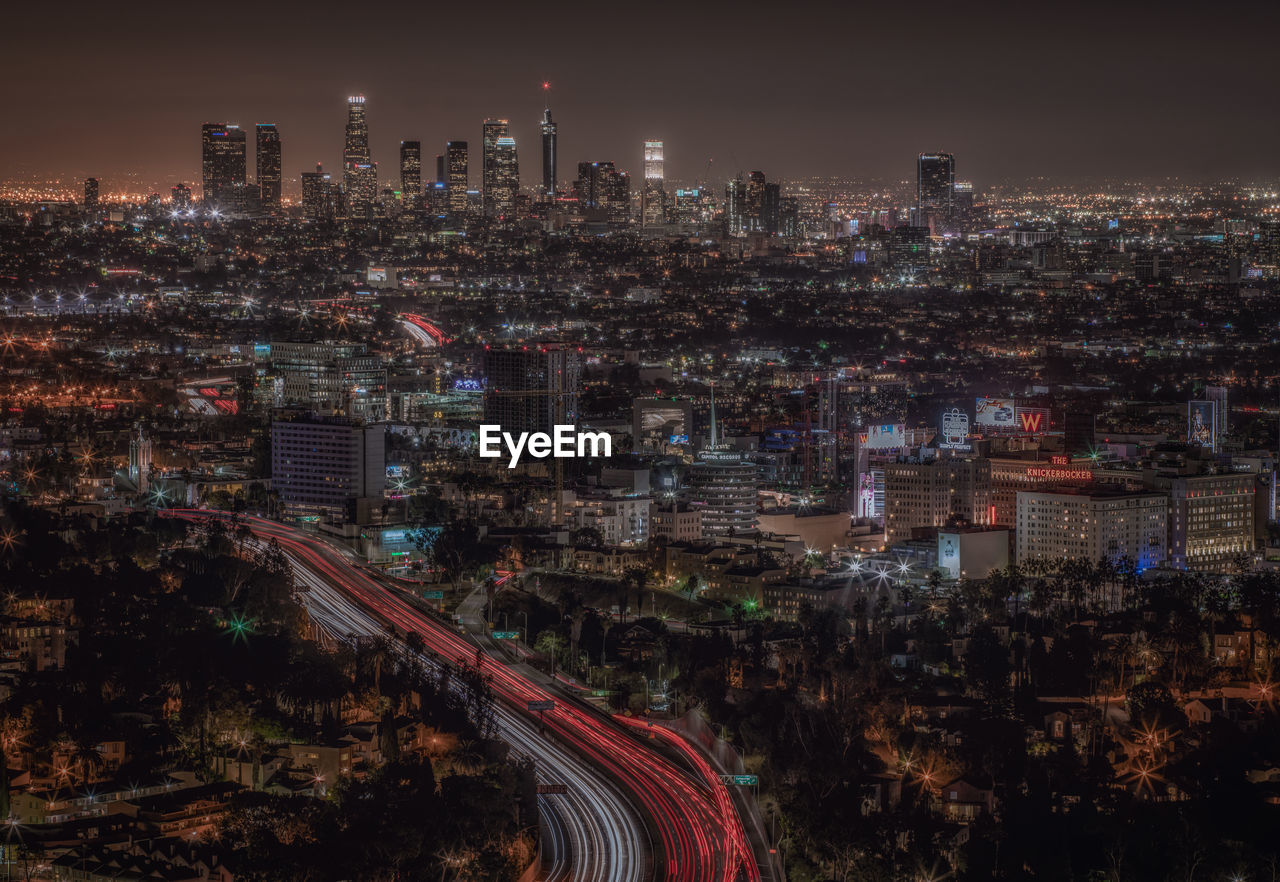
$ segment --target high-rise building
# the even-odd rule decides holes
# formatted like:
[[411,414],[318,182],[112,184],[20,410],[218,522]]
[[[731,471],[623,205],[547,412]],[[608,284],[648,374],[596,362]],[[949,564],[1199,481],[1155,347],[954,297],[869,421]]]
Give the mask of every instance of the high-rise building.
[[282,196],[282,165],[280,136],[275,124],[256,124],[256,177],[263,209],[270,212],[279,210]]
[[353,96],[348,98],[348,120],[346,126],[343,160],[343,182],[346,204],[346,214],[351,217],[364,218],[372,216],[374,203],[377,196],[377,176],[376,165],[372,162],[369,144],[369,132],[365,111],[365,96]]
[[955,179],[955,157],[949,153],[922,153],[918,155],[917,176],[916,225],[936,228],[950,223],[954,215]]
[[422,168],[421,141],[402,141],[400,147],[400,182],[402,203],[406,209],[412,211],[418,209],[422,200]]
[[885,465],[885,530],[888,541],[895,542],[911,539],[913,529],[943,527],[954,521],[961,521],[970,525],[985,526],[991,523],[991,463],[980,457],[957,457],[895,462]]
[[484,400],[484,422],[501,426],[503,432],[552,432],[555,425],[573,424],[577,419],[581,368],[581,355],[575,347],[546,345],[530,348],[486,351],[483,364],[486,381]]
[[927,226],[899,226],[891,229],[888,247],[889,264],[899,272],[910,273],[924,272],[928,270],[930,261],[930,232]]
[[580,162],[578,166],[578,177],[575,187],[577,197],[589,219],[603,220],[616,227],[625,227],[630,221],[630,190],[629,175],[618,172],[611,160],[610,161]]
[[329,174],[323,171],[322,166],[318,163],[314,172],[305,172],[301,175],[303,216],[310,220],[331,220],[334,215],[334,207],[333,186]]
[[1280,219],[1260,220],[1258,227],[1258,260],[1262,265],[1272,268],[1280,268]]
[[285,406],[299,406],[324,415],[340,415],[373,422],[385,420],[387,407],[387,371],[380,358],[369,354],[364,343],[325,343],[273,342],[270,347],[271,373],[281,380],[280,403]]
[[469,181],[468,170],[468,141],[448,141],[446,149],[446,163],[448,198],[448,214],[455,223],[460,222],[464,219],[467,211],[467,193]]
[[190,207],[193,201],[192,189],[184,183],[180,182],[171,188],[171,205],[174,210],[184,210]]
[[1168,510],[1166,497],[1162,493],[1128,491],[1118,487],[1097,486],[1091,489],[1082,488],[1037,492],[1018,492],[1016,506],[1016,560],[1019,565],[1031,560],[1073,560],[1094,563],[1103,559],[1116,563],[1122,558],[1130,559],[1140,570],[1163,565],[1166,559],[1166,541]]
[[701,513],[701,527],[703,536],[734,536],[749,535],[757,532],[758,516],[757,486],[759,478],[759,468],[739,451],[723,446],[718,438],[713,390],[712,395],[709,446],[700,452],[687,474],[691,497],[691,507]]
[[505,186],[499,182],[500,173],[498,166],[498,144],[500,140],[510,139],[509,120],[491,118],[484,121],[482,129],[482,186],[483,212],[486,217],[494,217],[501,213],[497,201],[506,196]]
[[644,161],[643,165],[644,179],[642,194],[642,206],[641,213],[642,225],[646,227],[657,227],[666,223],[666,195],[664,185],[664,142],[660,140],[645,140],[644,145]]
[[202,126],[202,197],[205,203],[231,205],[238,200],[238,190],[243,190],[246,182],[246,134],[238,126],[207,123]]
[[519,174],[517,150],[514,138],[502,137],[496,140],[494,151],[494,171],[491,188],[487,186],[484,196],[487,213],[491,211],[493,217],[511,219],[516,216],[516,203],[519,192]]
[[84,183],[84,210],[87,212],[94,212],[98,210],[99,206],[99,180],[95,177],[88,177]]
[[541,125],[542,147],[542,190],[544,195],[550,198],[554,198],[556,194],[557,180],[557,150],[558,126],[552,119],[549,106],[544,109],[544,115]]
[[291,417],[273,421],[271,442],[272,484],[287,515],[322,515],[342,519],[355,500],[383,497],[386,482],[384,425],[361,425],[358,421],[343,418],[298,414]]
[[1161,469],[1145,473],[1144,485],[1167,495],[1168,513],[1168,561],[1173,568],[1197,572],[1230,573],[1239,557],[1251,557],[1255,548],[1254,524],[1257,475],[1250,473],[1206,474],[1180,474],[1173,470]]
[[725,219],[727,226],[727,231],[730,236],[743,236],[747,230],[747,186],[740,174],[726,185]]

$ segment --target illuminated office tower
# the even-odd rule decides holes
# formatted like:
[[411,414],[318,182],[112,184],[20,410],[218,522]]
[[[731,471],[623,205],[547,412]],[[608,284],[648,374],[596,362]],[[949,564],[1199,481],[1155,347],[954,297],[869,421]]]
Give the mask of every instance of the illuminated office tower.
[[953,212],[958,220],[969,220],[973,214],[974,202],[974,190],[972,182],[966,181],[956,181],[953,190]]
[[554,198],[556,194],[557,168],[557,148],[558,126],[552,119],[549,106],[545,110],[541,125],[542,143],[542,187],[544,195],[550,198]]
[[332,219],[334,212],[332,184],[329,174],[324,172],[321,165],[317,164],[315,172],[305,172],[301,175],[302,191],[302,205],[304,217],[310,220],[327,220]]
[[420,141],[402,141],[400,147],[400,182],[402,203],[406,210],[415,210],[420,206],[422,191],[422,176],[421,145]]
[[517,195],[519,190],[519,175],[516,142],[512,137],[500,137],[495,144],[494,153],[494,170],[491,186],[487,184],[484,196],[486,207],[486,213],[492,212],[492,216],[510,219],[515,216]]
[[493,217],[500,213],[497,204],[500,193],[498,162],[498,141],[510,138],[509,120],[491,118],[484,121],[482,131],[482,198],[483,212],[486,217]]
[[743,236],[747,230],[747,186],[740,174],[738,176],[726,185],[726,201],[725,214],[729,236]]
[[238,126],[206,123],[202,127],[202,197],[205,202],[231,204],[236,198],[237,190],[243,190],[246,179],[246,135]]
[[643,166],[644,176],[641,217],[643,226],[648,227],[662,226],[666,221],[666,196],[664,186],[664,142],[659,140],[645,140],[644,145],[644,162]]
[[99,180],[93,176],[85,180],[84,185],[84,211],[91,212],[97,211],[99,204]]
[[458,221],[465,217],[467,209],[468,169],[468,143],[464,141],[448,141],[446,149],[446,164],[448,196],[448,212],[453,220]]
[[492,349],[483,354],[483,366],[486,382],[483,406],[484,422],[502,426],[508,432],[551,432],[556,425],[571,424],[577,419],[581,381],[582,357],[576,348],[552,344],[520,349]]
[[746,203],[744,211],[744,232],[757,232],[764,229],[764,220],[767,182],[764,173],[760,171],[754,171],[749,174],[746,186]]
[[594,214],[596,220],[603,220],[614,226],[626,226],[630,218],[630,184],[628,175],[617,171],[612,160],[611,161],[579,162],[578,167],[578,178],[575,185],[576,195],[584,212],[590,217]]
[[376,165],[372,163],[369,145],[369,132],[365,112],[365,96],[353,96],[348,98],[349,108],[343,156],[343,182],[346,198],[348,217],[371,217],[377,190],[377,178]]
[[274,124],[256,124],[256,172],[262,207],[269,212],[278,211],[281,204],[282,180],[281,144],[278,130]]
[[934,227],[939,224],[947,224],[953,219],[955,194],[955,163],[953,155],[948,153],[922,153],[918,155],[917,174],[917,217],[914,225]]

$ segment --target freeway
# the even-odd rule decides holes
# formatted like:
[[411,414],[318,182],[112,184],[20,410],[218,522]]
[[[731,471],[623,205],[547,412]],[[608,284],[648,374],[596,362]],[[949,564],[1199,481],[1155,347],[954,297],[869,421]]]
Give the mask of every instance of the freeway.
[[425,348],[433,348],[444,342],[444,333],[440,328],[423,317],[416,314],[405,314],[400,317],[400,322],[405,329],[415,340]]
[[[579,758],[540,736],[532,721],[501,704],[495,708],[498,732],[515,754],[534,758],[540,783],[564,784],[565,795],[538,796],[542,823],[543,882],[561,882],[565,880],[589,880],[601,882],[632,882],[641,878],[646,841],[644,827],[620,790]],[[304,557],[285,549],[295,567],[295,579],[312,621],[336,638],[377,636],[386,633],[382,624],[360,608],[328,580],[306,566]]]
[[[613,817],[614,836],[595,842],[596,867],[611,879],[635,879],[648,852],[653,852],[653,878],[677,882],[701,882],[707,880],[758,882],[760,875],[744,836],[740,819],[716,778],[697,766],[682,769],[627,732],[632,726],[602,716],[561,696],[552,710],[540,715],[539,723],[550,738],[566,746],[619,787],[648,817],[660,841],[640,852],[634,845],[639,836],[625,834],[626,820]],[[246,518],[248,526],[258,537],[275,539],[303,573],[306,585],[324,584],[399,631],[419,633],[426,648],[441,659],[466,659],[473,655],[475,646],[438,620],[414,608],[390,588],[313,535],[264,519]],[[516,671],[491,661],[488,671],[495,694],[514,716],[534,720],[527,710],[528,702],[554,700],[557,696]],[[206,516],[208,512],[184,511],[169,513],[188,518]],[[572,878],[597,878],[587,871],[580,877],[574,869]],[[556,751],[538,750],[530,755],[542,756]],[[569,813],[556,813],[567,825]]]

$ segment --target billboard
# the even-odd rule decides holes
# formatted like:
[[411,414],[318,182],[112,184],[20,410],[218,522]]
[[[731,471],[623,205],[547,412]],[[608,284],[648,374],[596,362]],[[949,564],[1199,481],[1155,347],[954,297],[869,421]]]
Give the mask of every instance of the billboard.
[[869,426],[866,431],[859,434],[859,443],[865,450],[886,450],[900,448],[906,446],[905,431],[905,424],[886,424]]
[[940,431],[940,440],[938,446],[942,448],[967,450],[972,448],[967,442],[970,425],[970,419],[968,414],[955,407],[942,413],[939,427]]
[[975,407],[975,423],[980,426],[991,428],[1013,430],[1018,427],[1015,404],[1012,398],[977,397]]
[[1216,450],[1217,434],[1216,402],[1211,400],[1194,400],[1188,402],[1188,416],[1187,439],[1188,443],[1198,444],[1211,450]]
[[1015,409],[1018,424],[1017,428],[1024,433],[1034,435],[1043,435],[1050,429],[1051,419],[1050,409],[1043,407],[1024,407],[1020,406]]

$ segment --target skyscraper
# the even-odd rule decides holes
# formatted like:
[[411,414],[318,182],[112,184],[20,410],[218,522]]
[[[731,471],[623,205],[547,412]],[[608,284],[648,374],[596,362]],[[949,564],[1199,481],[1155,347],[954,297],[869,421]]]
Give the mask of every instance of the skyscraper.
[[321,165],[317,164],[315,172],[304,172],[301,177],[302,189],[302,204],[304,217],[311,220],[331,220],[334,213],[332,186],[329,174],[324,172]]
[[486,186],[485,196],[486,204],[492,211],[492,216],[509,219],[514,218],[516,211],[516,201],[519,189],[519,175],[516,142],[512,137],[501,137],[496,141],[494,153],[494,171],[492,188]]
[[589,219],[604,220],[614,226],[626,226],[629,221],[630,209],[630,193],[629,176],[617,171],[612,160],[611,161],[579,162],[578,167],[578,178],[575,186],[576,196]]
[[914,225],[934,227],[950,223],[954,215],[955,181],[955,166],[954,155],[947,153],[922,153],[918,155],[917,174],[917,217]]
[[87,212],[93,212],[97,210],[99,206],[99,180],[93,176],[85,180],[84,185],[84,210]]
[[747,229],[747,186],[740,174],[727,184],[726,191],[725,215],[728,234],[732,236],[743,236]]
[[666,196],[664,186],[664,143],[660,140],[645,140],[644,145],[644,181],[642,193],[642,209],[641,213],[642,225],[646,227],[662,226],[666,221]]
[[757,232],[764,229],[764,209],[767,181],[763,171],[752,171],[749,176],[746,189],[746,204],[744,212],[744,232]]
[[282,170],[280,137],[275,124],[256,124],[256,175],[263,209],[269,212],[280,209],[282,190]]
[[542,145],[542,188],[544,195],[550,198],[554,198],[556,194],[557,168],[557,148],[558,126],[552,119],[549,106],[545,110],[541,125]]
[[217,204],[232,204],[237,198],[237,189],[243,190],[246,180],[246,134],[238,126],[207,123],[202,126],[202,197],[205,202]]
[[346,196],[348,217],[370,217],[372,213],[377,190],[377,179],[376,166],[372,163],[369,145],[369,134],[365,111],[365,96],[353,96],[348,98],[349,108],[343,157],[343,183]]
[[483,212],[486,217],[493,217],[500,213],[497,206],[496,200],[500,194],[498,163],[498,143],[500,139],[510,139],[509,121],[505,119],[491,119],[484,120],[482,131],[482,196]]
[[460,221],[465,217],[467,208],[468,170],[468,141],[448,141],[446,149],[446,166],[448,194],[448,213],[455,223]]
[[554,345],[523,349],[496,349],[484,352],[483,367],[487,383],[484,398],[484,422],[500,424],[508,432],[551,432],[554,425],[571,424],[576,421],[582,357],[576,348]]
[[422,193],[422,178],[421,145],[420,141],[402,141],[400,147],[400,182],[402,203],[407,210],[415,210],[420,206]]

